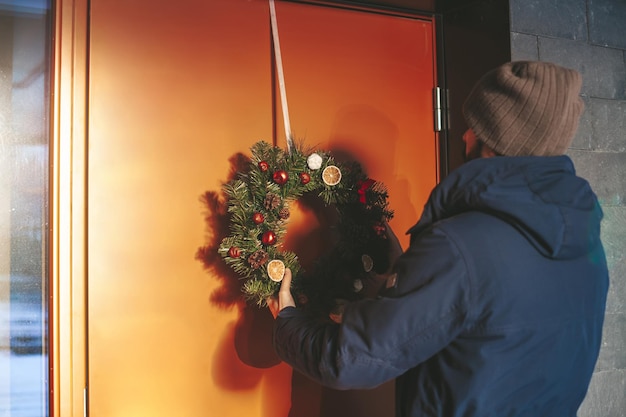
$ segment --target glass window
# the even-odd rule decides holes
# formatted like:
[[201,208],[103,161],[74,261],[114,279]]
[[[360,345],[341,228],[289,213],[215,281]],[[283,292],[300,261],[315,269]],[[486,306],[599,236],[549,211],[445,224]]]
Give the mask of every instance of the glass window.
[[49,81],[51,30],[51,6],[49,0],[0,0],[0,416],[25,417],[41,417],[49,415],[48,299],[47,240],[48,219]]

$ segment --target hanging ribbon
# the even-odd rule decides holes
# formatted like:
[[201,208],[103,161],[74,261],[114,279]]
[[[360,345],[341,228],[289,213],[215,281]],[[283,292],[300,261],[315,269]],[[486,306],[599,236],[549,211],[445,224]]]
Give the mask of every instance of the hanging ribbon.
[[286,92],[280,45],[274,0],[269,0],[270,14],[271,26],[274,45],[274,51],[281,101],[282,111],[288,150],[291,154],[293,147],[293,139],[290,124],[289,115]]

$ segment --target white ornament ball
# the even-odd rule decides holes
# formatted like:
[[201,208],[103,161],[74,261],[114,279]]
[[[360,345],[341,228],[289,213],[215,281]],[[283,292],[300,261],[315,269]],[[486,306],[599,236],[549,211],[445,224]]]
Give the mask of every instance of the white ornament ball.
[[307,163],[308,167],[312,170],[317,170],[321,168],[323,162],[322,158],[319,154],[316,153],[310,154],[307,159]]

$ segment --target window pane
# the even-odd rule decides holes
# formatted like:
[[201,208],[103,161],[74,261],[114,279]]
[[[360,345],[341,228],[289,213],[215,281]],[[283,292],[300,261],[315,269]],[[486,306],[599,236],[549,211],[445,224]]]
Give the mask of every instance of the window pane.
[[48,281],[47,258],[48,201],[49,102],[49,47],[51,40],[50,5],[48,0],[0,0],[0,416],[23,417],[43,417],[49,415],[48,328]]

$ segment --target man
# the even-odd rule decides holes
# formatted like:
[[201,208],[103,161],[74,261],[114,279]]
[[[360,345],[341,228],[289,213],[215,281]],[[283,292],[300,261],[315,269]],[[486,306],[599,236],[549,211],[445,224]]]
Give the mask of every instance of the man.
[[470,129],[464,134],[468,162],[453,172],[433,190],[419,222],[410,229],[410,246],[395,262],[389,287],[379,297],[346,305],[341,324],[310,319],[302,310],[297,309],[289,291],[291,273],[286,273],[278,299],[280,311],[275,321],[274,344],[278,355],[292,366],[322,384],[339,389],[370,388],[396,377],[396,416],[565,417],[575,416],[588,388],[600,347],[608,282],[606,259],[600,239],[601,207],[586,181],[576,176],[572,161],[564,154],[574,135],[584,106],[579,96],[582,79],[577,72],[547,62],[511,62],[490,71],[477,83],[464,104],[464,115]]

